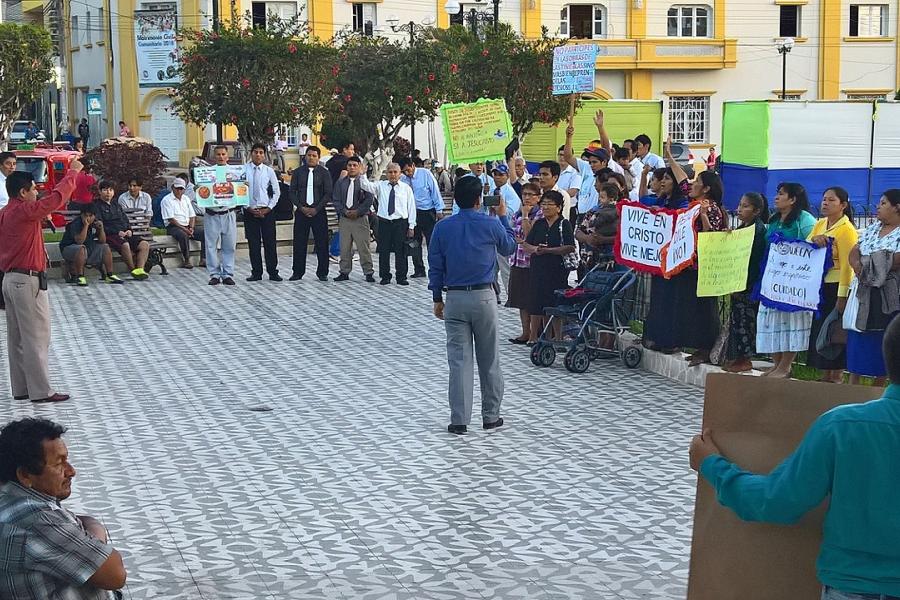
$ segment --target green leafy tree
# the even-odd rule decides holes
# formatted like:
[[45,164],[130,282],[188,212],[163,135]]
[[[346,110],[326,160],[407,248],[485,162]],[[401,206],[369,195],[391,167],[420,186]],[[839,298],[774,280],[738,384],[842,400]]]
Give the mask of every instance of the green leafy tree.
[[416,37],[411,44],[407,41],[402,43],[383,38],[352,34],[338,37],[339,55],[334,67],[337,71],[338,108],[331,120],[340,126],[368,149],[367,159],[373,162],[374,176],[378,178],[394,154],[392,142],[403,128],[408,128],[412,123],[437,117],[439,106],[449,100],[449,92],[455,88],[454,69],[446,54],[446,47],[437,43],[428,35]]
[[181,33],[189,43],[182,53],[180,68],[181,83],[172,93],[174,110],[182,119],[202,126],[212,123],[232,124],[237,127],[239,140],[247,151],[253,143],[271,143],[276,126],[316,125],[318,117],[336,109],[336,50],[331,46],[309,36],[304,24],[297,19],[281,20],[270,13],[265,28],[253,27],[249,15],[213,30],[188,30]]
[[18,118],[22,110],[40,96],[52,76],[51,38],[48,32],[41,27],[28,24],[0,23],[0,69],[0,140],[6,145],[12,123]]
[[552,65],[554,48],[564,44],[563,40],[548,37],[545,27],[540,38],[527,39],[514,32],[508,24],[501,24],[496,32],[491,28],[476,35],[464,27],[456,26],[443,30],[438,29],[430,31],[433,38],[444,50],[453,71],[455,88],[450,94],[456,102],[473,102],[480,98],[504,98],[515,134],[521,137],[530,131],[536,123],[558,123],[568,116],[570,96],[553,96],[552,91]]

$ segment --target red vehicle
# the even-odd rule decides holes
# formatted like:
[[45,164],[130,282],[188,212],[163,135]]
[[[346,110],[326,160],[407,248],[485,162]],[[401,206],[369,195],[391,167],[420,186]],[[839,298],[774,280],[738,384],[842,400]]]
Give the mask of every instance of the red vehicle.
[[[31,173],[39,192],[39,197],[53,189],[56,185],[65,175],[72,160],[80,158],[81,154],[75,151],[63,150],[50,146],[38,146],[31,149],[16,150],[16,170]],[[66,223],[63,216],[54,214],[51,219],[55,228],[64,227]]]

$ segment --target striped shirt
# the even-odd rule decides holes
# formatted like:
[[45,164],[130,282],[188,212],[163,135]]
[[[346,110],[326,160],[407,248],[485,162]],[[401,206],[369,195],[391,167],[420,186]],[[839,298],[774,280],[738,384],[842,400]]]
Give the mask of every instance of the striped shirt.
[[0,483],[0,597],[21,600],[106,600],[111,597],[110,593],[86,584],[112,553],[114,548],[88,534],[76,516],[61,506],[56,498],[24,487],[15,482]]

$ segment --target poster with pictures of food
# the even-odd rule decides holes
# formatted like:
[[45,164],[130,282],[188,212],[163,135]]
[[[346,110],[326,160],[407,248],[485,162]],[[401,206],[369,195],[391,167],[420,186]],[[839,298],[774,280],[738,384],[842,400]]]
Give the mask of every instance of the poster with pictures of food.
[[220,166],[198,167],[194,169],[194,179],[196,187],[196,198],[199,208],[230,208],[249,205],[249,187],[246,177],[246,171],[244,165],[232,165]]

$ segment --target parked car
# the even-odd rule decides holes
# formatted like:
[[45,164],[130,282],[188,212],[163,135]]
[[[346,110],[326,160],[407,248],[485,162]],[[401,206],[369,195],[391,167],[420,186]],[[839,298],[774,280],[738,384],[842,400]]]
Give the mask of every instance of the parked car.
[[200,159],[210,164],[215,164],[214,149],[220,145],[227,147],[229,156],[227,163],[237,165],[246,163],[248,159],[244,155],[243,147],[236,141],[224,141],[220,142],[212,141],[206,141]]
[[[25,143],[34,140],[26,140],[26,131],[30,122],[30,121],[25,120],[23,121],[15,121],[11,129],[9,139],[10,145],[16,145]],[[35,139],[38,141],[44,141],[46,138],[43,131],[39,131]]]
[[[16,159],[16,170],[30,173],[34,179],[38,191],[39,197],[52,190],[65,175],[72,161],[80,157],[80,153],[69,150],[61,150],[51,147],[39,147],[31,149],[15,151]],[[60,215],[53,214],[51,219],[55,227],[65,226],[65,219]]]

